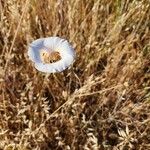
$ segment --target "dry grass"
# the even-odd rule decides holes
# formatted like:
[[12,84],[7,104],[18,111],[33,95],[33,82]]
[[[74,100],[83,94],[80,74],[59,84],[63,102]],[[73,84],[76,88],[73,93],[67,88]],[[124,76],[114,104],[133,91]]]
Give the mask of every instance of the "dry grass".
[[[11,150],[100,150],[126,150],[130,149],[141,150],[146,150],[150,149],[150,52],[150,5],[149,0],[133,0],[131,1],[111,0],[27,0],[1,0],[0,3],[0,150]],[[68,39],[76,50],[77,56],[76,60],[72,67],[61,73],[51,74],[44,74],[37,71],[27,56],[28,44],[39,37],[57,36],[55,35]]]

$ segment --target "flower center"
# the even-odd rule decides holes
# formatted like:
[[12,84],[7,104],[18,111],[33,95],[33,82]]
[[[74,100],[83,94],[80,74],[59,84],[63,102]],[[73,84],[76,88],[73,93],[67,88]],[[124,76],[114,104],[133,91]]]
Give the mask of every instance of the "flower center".
[[45,50],[41,50],[40,52],[40,56],[43,63],[53,63],[58,61],[62,58],[61,57],[59,52],[52,52],[50,53]]

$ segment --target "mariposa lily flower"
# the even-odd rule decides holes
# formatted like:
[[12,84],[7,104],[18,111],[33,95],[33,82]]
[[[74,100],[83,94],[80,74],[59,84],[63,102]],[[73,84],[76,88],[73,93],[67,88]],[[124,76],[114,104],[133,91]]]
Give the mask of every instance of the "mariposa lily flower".
[[49,38],[44,38],[38,39],[32,42],[29,46],[28,55],[31,60],[35,63],[35,68],[41,72],[50,73],[60,72],[64,70],[72,64],[75,58],[75,52],[73,48],[69,43],[67,40],[57,37],[47,37]]

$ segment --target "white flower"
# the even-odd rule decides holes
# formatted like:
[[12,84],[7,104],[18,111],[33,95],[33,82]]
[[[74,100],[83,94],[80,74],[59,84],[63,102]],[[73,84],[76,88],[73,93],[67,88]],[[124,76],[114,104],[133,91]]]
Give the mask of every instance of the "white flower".
[[[50,73],[60,72],[64,70],[72,64],[74,60],[75,56],[75,52],[73,48],[68,42],[67,40],[57,37],[47,37],[49,38],[44,38],[38,39],[32,42],[29,47],[28,54],[29,58],[35,63],[35,68],[41,72]],[[55,60],[56,62],[51,63],[47,61],[48,59],[52,61],[54,61]],[[60,59],[56,61],[57,58],[58,59],[58,58]]]

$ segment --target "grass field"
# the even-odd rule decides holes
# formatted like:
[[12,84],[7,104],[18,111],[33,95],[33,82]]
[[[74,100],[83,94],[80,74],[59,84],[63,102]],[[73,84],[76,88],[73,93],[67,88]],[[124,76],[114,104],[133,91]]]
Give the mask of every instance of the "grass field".
[[[150,150],[150,0],[49,0],[0,0],[0,150]],[[58,36],[67,39],[73,46],[76,52],[76,59],[73,65],[68,69],[60,73],[50,74],[41,73],[34,68],[34,64],[28,58],[27,53],[29,44],[36,39],[51,36]]]

